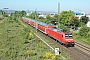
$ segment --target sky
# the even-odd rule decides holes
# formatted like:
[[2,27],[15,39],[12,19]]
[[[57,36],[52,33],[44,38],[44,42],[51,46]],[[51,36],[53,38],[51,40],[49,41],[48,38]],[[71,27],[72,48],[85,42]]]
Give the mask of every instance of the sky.
[[6,8],[6,7],[10,9],[11,10],[34,10],[35,11],[37,7],[38,12],[39,11],[51,11],[58,12],[58,3],[60,3],[60,11],[66,10],[70,10],[84,12],[90,12],[90,0],[0,0],[0,9]]

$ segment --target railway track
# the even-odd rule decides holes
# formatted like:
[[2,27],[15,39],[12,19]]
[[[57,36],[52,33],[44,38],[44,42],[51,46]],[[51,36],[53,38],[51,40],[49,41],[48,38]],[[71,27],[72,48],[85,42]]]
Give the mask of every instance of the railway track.
[[[75,50],[79,51],[78,55],[81,55],[82,56],[82,55],[85,55],[83,56],[84,59],[87,60],[89,59],[90,60],[90,47],[78,42],[75,42],[75,48],[74,48]],[[87,59],[87,58],[89,58]]]
[[[84,46],[82,46],[83,48],[79,47],[80,45],[76,43],[75,43],[75,47],[69,47],[69,48],[66,48],[65,46],[62,45],[60,45],[60,43],[55,42],[55,40],[39,32],[38,32],[38,34],[41,37],[47,38],[50,41],[47,43],[55,48],[55,47],[62,48],[62,49],[71,56],[70,60],[73,60],[74,59],[74,60],[90,60],[90,55],[89,54],[90,54],[90,52],[86,53],[87,51],[83,49],[84,48]],[[79,45],[79,46],[78,45]],[[78,46],[78,47],[77,47]],[[86,49],[86,48],[85,48]],[[62,52],[61,53],[62,53]]]
[[77,42],[75,42],[75,45],[89,52],[90,52],[90,47],[88,47],[84,45]]
[[71,50],[70,54],[75,57],[73,58],[76,58],[76,60],[90,60],[90,55],[89,55],[86,53],[75,47],[71,48],[67,48],[69,49],[70,52]]

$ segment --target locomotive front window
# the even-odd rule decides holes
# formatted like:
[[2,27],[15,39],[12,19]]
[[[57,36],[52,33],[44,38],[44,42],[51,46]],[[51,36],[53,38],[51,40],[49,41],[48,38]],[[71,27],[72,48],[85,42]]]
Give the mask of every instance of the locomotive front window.
[[69,38],[72,38],[72,34],[69,34]]
[[65,34],[65,37],[68,38],[72,38],[72,34]]

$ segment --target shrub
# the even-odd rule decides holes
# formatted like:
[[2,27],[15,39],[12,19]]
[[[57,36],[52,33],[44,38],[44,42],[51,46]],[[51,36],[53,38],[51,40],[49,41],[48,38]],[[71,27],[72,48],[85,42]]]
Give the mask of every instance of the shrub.
[[70,29],[63,25],[59,25],[61,26],[58,28],[65,30],[70,31]]
[[86,26],[82,27],[79,31],[79,35],[84,37],[88,36],[89,30],[90,32],[90,28]]
[[49,52],[46,52],[45,57],[47,59],[51,59],[53,60],[57,57],[55,55]]

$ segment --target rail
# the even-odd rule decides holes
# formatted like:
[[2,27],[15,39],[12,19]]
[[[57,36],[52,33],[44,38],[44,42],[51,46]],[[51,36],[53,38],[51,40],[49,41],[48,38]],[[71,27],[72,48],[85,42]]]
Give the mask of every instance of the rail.
[[75,45],[89,52],[90,52],[90,48],[84,45],[77,42],[75,42]]

